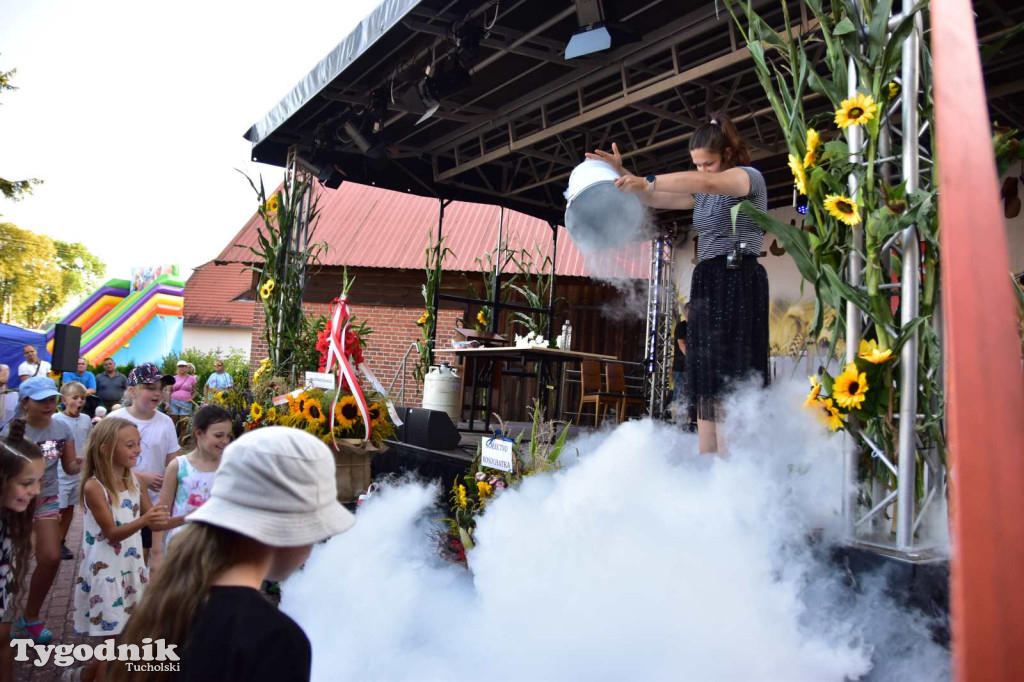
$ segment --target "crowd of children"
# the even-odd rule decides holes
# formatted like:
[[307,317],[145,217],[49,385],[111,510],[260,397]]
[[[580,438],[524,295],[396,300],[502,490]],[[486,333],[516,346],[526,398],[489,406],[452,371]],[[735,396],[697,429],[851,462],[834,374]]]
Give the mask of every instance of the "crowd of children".
[[[283,580],[308,557],[313,544],[348,529],[355,518],[335,501],[334,459],[329,449],[315,437],[296,429],[269,426],[235,440],[230,415],[220,407],[205,404],[192,415],[194,450],[182,455],[172,420],[157,408],[169,378],[148,362],[135,368],[128,377],[127,406],[92,419],[82,413],[87,389],[77,382],[68,382],[58,391],[52,379],[42,376],[29,378],[19,387],[17,417],[4,428],[0,449],[0,635],[47,644],[54,638],[38,616],[54,579],[76,507],[81,505],[83,517],[82,559],[73,586],[73,621],[75,632],[99,639],[114,637],[127,644],[161,639],[181,645],[180,673],[164,671],[131,672],[122,664],[96,661],[64,672],[66,680],[308,680],[311,655],[308,640],[298,626],[258,594],[264,580]],[[13,679],[13,649],[0,647],[0,680]],[[27,581],[33,553],[36,565]]]

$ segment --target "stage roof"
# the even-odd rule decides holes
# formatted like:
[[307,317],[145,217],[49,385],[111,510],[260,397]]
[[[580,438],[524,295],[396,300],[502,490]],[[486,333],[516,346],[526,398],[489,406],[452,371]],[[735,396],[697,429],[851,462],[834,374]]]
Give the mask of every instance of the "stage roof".
[[[556,224],[562,222],[566,179],[586,150],[609,147],[614,140],[629,154],[626,164],[638,174],[690,169],[687,139],[709,111],[729,111],[753,148],[754,165],[765,173],[773,206],[790,202],[792,185],[782,135],[752,68],[750,57],[722,2],[682,0],[604,0],[606,15],[641,39],[609,50],[566,62],[564,47],[578,25],[575,3],[565,0],[385,0],[272,110],[246,133],[256,161],[284,166],[289,147],[297,146],[303,159],[319,167],[337,166],[345,180],[423,195],[502,205]],[[985,64],[992,118],[1004,125],[1024,126],[1024,42],[1019,35]],[[974,4],[981,43],[993,44],[1024,21],[1024,4],[1016,0],[980,0]],[[429,65],[441,90],[437,112],[418,124],[425,107],[418,93]],[[754,1],[767,22],[783,30],[782,5],[774,0]],[[790,15],[803,31],[813,29],[810,13],[799,0],[789,2]],[[690,218],[683,212],[659,212],[659,223],[685,228]],[[827,114],[827,101],[811,93],[804,103],[809,115]],[[470,83],[460,82],[459,63],[469,67]],[[477,31],[479,50],[466,50]]]

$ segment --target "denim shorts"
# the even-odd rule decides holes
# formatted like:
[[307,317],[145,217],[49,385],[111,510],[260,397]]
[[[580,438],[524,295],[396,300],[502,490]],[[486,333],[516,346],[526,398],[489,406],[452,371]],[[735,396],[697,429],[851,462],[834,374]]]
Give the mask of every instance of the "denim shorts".
[[188,416],[192,414],[192,401],[184,400],[170,399],[169,414],[177,416]]

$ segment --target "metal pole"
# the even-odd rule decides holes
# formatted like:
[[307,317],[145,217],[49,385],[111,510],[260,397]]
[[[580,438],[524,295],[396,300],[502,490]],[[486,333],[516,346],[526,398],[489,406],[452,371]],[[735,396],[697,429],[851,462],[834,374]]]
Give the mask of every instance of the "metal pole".
[[493,333],[497,333],[498,327],[498,318],[501,311],[500,307],[501,301],[500,290],[502,270],[504,262],[503,257],[504,250],[503,235],[504,207],[499,205],[499,220],[497,240],[496,255],[492,277],[492,312],[488,327],[489,331]]
[[554,308],[557,265],[558,223],[549,223],[552,230],[552,269],[549,294],[548,307],[548,333],[546,338],[554,341],[555,337],[554,331],[555,327],[555,313]]
[[[856,440],[851,437],[844,451],[843,470],[844,474],[842,511],[845,529],[851,536],[854,532],[854,523],[857,500],[858,456],[859,452]],[[860,311],[852,301],[848,301],[846,308],[846,363],[856,361],[862,334]],[[851,228],[853,247],[849,253],[847,279],[850,286],[857,289],[861,287],[863,262],[860,254],[863,249],[863,225],[859,223]],[[859,125],[847,128],[851,163],[858,164],[862,162],[863,130]],[[851,56],[848,61],[848,96],[852,98],[857,95],[858,74],[856,61]],[[851,173],[848,182],[851,199],[856,200],[860,185],[855,175]]]
[[657,379],[656,375],[657,359],[658,304],[661,262],[660,257],[660,246],[661,236],[653,238],[651,245],[651,258],[649,276],[648,307],[645,352],[645,367],[646,373],[645,388],[647,392],[648,415],[653,418],[657,416]]
[[[916,490],[916,422],[918,387],[918,334],[916,330],[901,349],[901,389],[898,445],[899,461],[896,537],[897,548],[903,552],[912,549]],[[919,136],[918,91],[922,19],[919,13],[914,19],[914,27],[902,46],[902,69],[903,91],[902,122],[903,131],[902,150],[903,166],[902,173],[908,195],[917,190],[919,181]],[[901,324],[904,329],[919,315],[919,273],[920,251],[916,226],[912,225],[905,229],[902,236]]]
[[[434,365],[434,350],[436,346],[438,309],[440,288],[440,277],[434,287],[432,304],[433,312],[432,318],[428,323],[430,326],[430,337],[428,341],[430,365]],[[439,198],[439,214],[437,238],[437,245],[440,246],[443,235],[443,222],[446,203],[443,198]],[[439,254],[444,252],[439,249]],[[441,264],[434,264],[437,267]]]

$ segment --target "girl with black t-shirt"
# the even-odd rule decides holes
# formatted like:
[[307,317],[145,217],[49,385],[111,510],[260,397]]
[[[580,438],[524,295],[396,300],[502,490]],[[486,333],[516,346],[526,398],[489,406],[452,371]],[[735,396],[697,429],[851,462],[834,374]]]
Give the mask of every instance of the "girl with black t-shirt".
[[283,581],[307,559],[314,544],[350,528],[355,518],[336,501],[335,464],[331,450],[317,438],[296,428],[266,427],[247,433],[226,448],[207,502],[186,517],[187,526],[170,541],[164,562],[117,644],[158,647],[175,646],[180,661],[154,661],[153,667],[169,667],[173,670],[130,670],[122,661],[109,664],[109,679],[138,681],[177,680],[188,682],[306,682],[310,676],[311,650],[308,638],[295,622],[267,601],[259,591],[264,580]]

